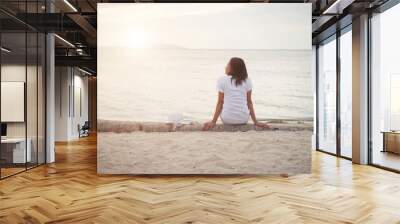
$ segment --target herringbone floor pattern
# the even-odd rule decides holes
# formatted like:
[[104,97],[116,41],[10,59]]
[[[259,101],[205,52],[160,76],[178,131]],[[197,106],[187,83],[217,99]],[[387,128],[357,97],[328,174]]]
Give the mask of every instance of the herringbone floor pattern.
[[97,176],[96,171],[96,140],[94,136],[75,142],[57,144],[57,163],[40,167],[7,179],[0,181],[0,223],[169,223],[324,223],[400,223],[400,175],[381,170],[373,167],[353,165],[348,161],[318,152],[313,152],[313,173],[309,175],[286,176]]

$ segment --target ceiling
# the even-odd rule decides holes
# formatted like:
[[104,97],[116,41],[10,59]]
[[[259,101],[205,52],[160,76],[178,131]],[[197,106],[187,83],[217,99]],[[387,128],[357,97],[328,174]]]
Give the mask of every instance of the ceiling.
[[[379,6],[389,0],[281,0],[221,0],[217,1],[209,0],[202,1],[158,0],[47,0],[47,8],[46,5],[46,0],[1,0],[0,5],[0,19],[2,31],[6,33],[17,33],[28,28],[43,32],[55,32],[58,36],[56,39],[56,65],[61,65],[78,66],[86,68],[91,71],[96,72],[96,62],[97,52],[96,48],[97,36],[97,3],[139,3],[155,2],[159,3],[178,2],[233,2],[276,3],[312,3],[313,16],[312,19],[313,43],[320,41],[335,32],[338,20],[346,21],[346,16],[349,24],[351,23],[351,17]],[[12,38],[12,34],[7,34],[7,38],[10,38],[16,42],[21,41],[19,37]],[[346,26],[347,22],[342,22],[340,26]]]

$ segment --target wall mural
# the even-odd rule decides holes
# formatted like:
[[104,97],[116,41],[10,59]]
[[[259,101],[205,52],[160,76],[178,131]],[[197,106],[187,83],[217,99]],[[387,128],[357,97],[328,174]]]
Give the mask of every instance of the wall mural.
[[311,164],[311,138],[313,131],[313,86],[311,74],[311,4],[206,4],[202,3],[184,4],[116,4],[106,3],[98,5],[98,173],[105,174],[284,174],[309,173]]

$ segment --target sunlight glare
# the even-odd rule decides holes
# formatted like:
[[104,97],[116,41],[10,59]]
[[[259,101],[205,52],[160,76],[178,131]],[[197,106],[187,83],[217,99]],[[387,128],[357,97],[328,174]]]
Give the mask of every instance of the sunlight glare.
[[150,47],[150,43],[148,37],[145,32],[141,31],[130,31],[126,41],[127,42],[127,46],[130,46],[130,48],[146,48]]

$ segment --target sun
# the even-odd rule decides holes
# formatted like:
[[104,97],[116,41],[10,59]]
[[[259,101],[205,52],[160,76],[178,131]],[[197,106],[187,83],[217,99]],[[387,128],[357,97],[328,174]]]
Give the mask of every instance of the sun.
[[146,48],[150,47],[150,43],[148,35],[143,31],[130,31],[126,37],[127,37],[126,42],[126,46],[128,46],[131,48]]

